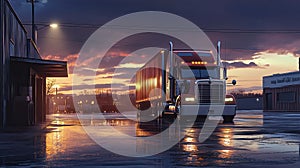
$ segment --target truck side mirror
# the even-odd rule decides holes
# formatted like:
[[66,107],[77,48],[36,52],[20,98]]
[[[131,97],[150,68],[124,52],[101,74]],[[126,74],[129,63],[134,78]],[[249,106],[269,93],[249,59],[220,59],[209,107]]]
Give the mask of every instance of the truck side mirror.
[[232,80],[232,84],[235,85],[236,85],[237,81],[236,80]]
[[227,69],[228,68],[224,67],[223,74],[225,80],[228,80],[227,73]]
[[25,100],[26,102],[30,102],[31,100],[30,96],[26,96]]

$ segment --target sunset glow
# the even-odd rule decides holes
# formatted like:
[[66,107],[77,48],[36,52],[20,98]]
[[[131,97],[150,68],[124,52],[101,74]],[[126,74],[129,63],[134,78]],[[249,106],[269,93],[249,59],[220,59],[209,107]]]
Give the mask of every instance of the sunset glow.
[[[237,86],[228,85],[228,92],[232,92],[240,90],[247,92],[262,93],[262,77],[268,75],[287,72],[296,71],[298,67],[298,57],[291,53],[287,53],[283,54],[267,51],[263,52],[259,52],[252,56],[252,59],[246,60],[242,60],[243,63],[248,64],[252,62],[258,66],[256,67],[232,68],[229,67],[228,74],[229,78],[228,83],[230,83],[233,79],[237,80]],[[62,78],[57,78],[56,83],[60,85],[60,93],[67,94],[78,94],[84,90],[84,88],[81,90],[72,90],[72,80],[74,76],[73,71],[75,64],[76,59],[79,55],[69,55],[63,60],[67,60],[70,73],[68,79]],[[97,72],[97,77],[84,76],[80,76],[81,80],[86,81],[81,84],[83,85],[88,84],[100,85],[111,84],[113,76],[123,75],[123,72],[104,72],[107,70],[103,68],[97,69],[86,69]],[[121,63],[114,68],[128,69],[141,67],[144,64],[139,64],[132,62]],[[128,86],[134,85],[130,82],[130,79],[122,79],[114,78],[114,83],[119,83]],[[58,56],[47,56],[44,58],[59,59],[61,58]],[[238,59],[234,61],[228,61],[228,63],[239,61]],[[147,57],[144,54],[143,57]],[[103,88],[106,89],[111,89],[109,88]]]
[[230,80],[235,79],[237,80],[238,84],[237,86],[230,86],[229,84],[229,92],[234,91],[238,91],[236,90],[242,89],[247,92],[251,92],[260,93],[262,92],[262,77],[265,76],[274,74],[279,73],[283,73],[287,72],[296,71],[298,68],[298,58],[293,55],[292,53],[282,54],[266,52],[260,52],[255,55],[252,60],[245,60],[242,62],[247,63],[253,62],[258,65],[258,67],[242,68],[229,69],[228,71],[229,77]]

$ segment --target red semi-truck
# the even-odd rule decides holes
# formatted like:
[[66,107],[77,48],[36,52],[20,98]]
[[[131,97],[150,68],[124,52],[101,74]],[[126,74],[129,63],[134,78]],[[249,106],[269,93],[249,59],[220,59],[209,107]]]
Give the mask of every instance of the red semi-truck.
[[139,110],[137,114],[139,121],[149,121],[158,118],[162,118],[168,115],[177,116],[175,115],[186,116],[222,116],[225,122],[232,122],[236,113],[236,103],[235,99],[232,95],[226,94],[226,82],[227,78],[226,69],[222,65],[220,55],[220,42],[218,42],[217,54],[215,57],[212,51],[208,50],[178,49],[173,49],[173,43],[170,41],[170,49],[161,51],[144,65],[136,74],[136,105]]

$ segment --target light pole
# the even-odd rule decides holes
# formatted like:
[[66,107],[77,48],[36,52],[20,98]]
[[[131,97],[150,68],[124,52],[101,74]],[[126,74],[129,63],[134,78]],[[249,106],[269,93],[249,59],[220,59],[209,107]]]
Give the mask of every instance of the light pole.
[[32,11],[31,9],[32,21],[31,19],[32,23],[32,39],[35,43],[36,41],[36,35],[37,31],[36,33],[35,20],[35,14],[34,3],[36,2],[40,2],[37,0],[27,0],[27,2],[31,3],[31,5]]
[[46,27],[50,26],[52,28],[57,28],[58,26],[59,25],[55,23],[48,25],[43,25],[45,26],[39,29],[35,23],[35,11],[34,4],[39,2],[39,0],[27,0],[28,3],[31,3],[31,16],[32,14],[31,24],[32,28],[31,29],[32,39],[35,43],[36,45],[37,43],[37,36],[38,30],[40,30]]
[[57,97],[58,93],[59,85],[55,85],[53,86],[55,89],[55,94]]

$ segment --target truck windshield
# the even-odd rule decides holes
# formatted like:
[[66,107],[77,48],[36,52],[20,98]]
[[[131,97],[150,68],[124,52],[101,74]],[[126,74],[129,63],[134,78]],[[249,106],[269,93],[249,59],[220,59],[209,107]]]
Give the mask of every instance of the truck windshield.
[[194,69],[186,68],[181,68],[181,77],[184,79],[189,79],[193,78],[198,79],[208,79],[210,77],[216,79],[214,78],[218,78],[217,75],[217,71],[215,67],[208,67],[204,68],[198,68],[196,69],[192,68]]

